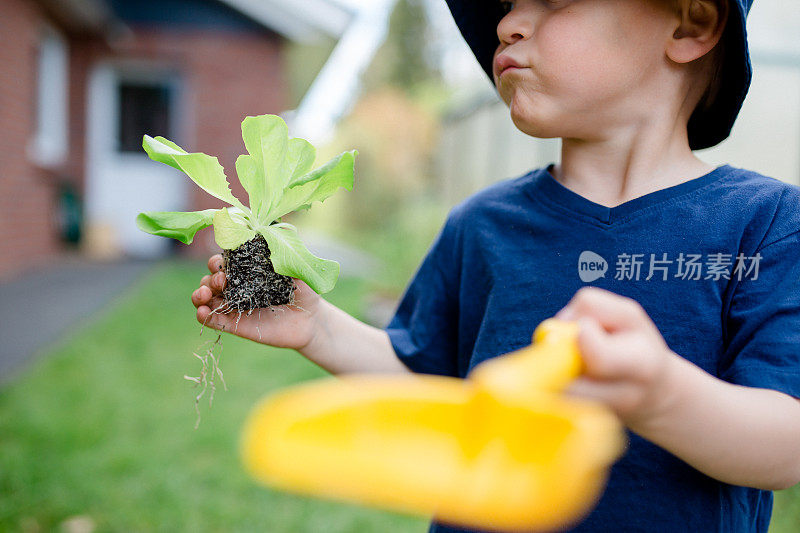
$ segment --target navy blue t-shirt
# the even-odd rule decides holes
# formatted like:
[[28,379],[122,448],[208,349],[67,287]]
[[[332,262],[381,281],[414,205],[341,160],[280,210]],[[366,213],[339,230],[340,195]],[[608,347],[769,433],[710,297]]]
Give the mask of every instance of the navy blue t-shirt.
[[[800,188],[776,179],[726,165],[702,176],[634,199],[610,208],[590,201],[557,182],[546,168],[491,185],[454,207],[403,296],[386,330],[399,359],[414,372],[464,377],[479,363],[530,344],[534,327],[560,310],[581,286],[594,285],[638,301],[652,319],[671,349],[712,375],[731,383],[776,390],[800,398]],[[767,532],[772,506],[772,492],[726,484],[705,475],[663,449],[629,431],[629,449],[611,469],[609,483],[596,508],[572,531]],[[469,531],[447,527],[434,521],[430,532]]]

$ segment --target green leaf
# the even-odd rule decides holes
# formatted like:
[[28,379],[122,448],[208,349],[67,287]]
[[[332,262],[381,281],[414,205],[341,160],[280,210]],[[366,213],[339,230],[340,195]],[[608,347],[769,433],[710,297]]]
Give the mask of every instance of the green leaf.
[[282,197],[275,207],[266,215],[272,221],[290,212],[310,206],[313,201],[323,201],[334,193],[339,187],[343,187],[347,190],[352,190],[354,178],[354,159],[358,152],[355,149],[341,154],[317,169],[295,180],[295,184],[285,190]]
[[274,198],[279,195],[288,182],[290,174],[287,158],[288,138],[288,128],[284,120],[275,115],[246,116],[241,126],[244,144],[251,157],[253,167],[256,171],[250,180],[241,182],[249,194],[251,208],[257,217],[268,210]]
[[292,171],[288,184],[289,187],[293,186],[295,181],[303,176],[310,171],[316,158],[316,150],[312,144],[306,140],[299,138],[293,138],[289,140],[288,149],[289,150],[288,157]]
[[215,241],[222,249],[233,250],[255,237],[256,232],[248,227],[243,219],[238,216],[234,219],[229,212],[228,208],[224,208],[217,211],[213,218]]
[[266,240],[270,250],[270,258],[274,268],[277,273],[301,279],[309,285],[316,293],[321,294],[329,292],[335,285],[339,275],[340,267],[336,261],[322,259],[313,255],[299,239],[296,228],[292,225],[287,223],[271,224],[260,231]]
[[237,162],[237,173],[243,186],[248,193],[250,206],[258,220],[264,225],[268,225],[273,219],[267,220],[266,214],[279,202],[285,188],[296,179],[305,175],[312,166],[316,156],[316,150],[307,140],[297,138],[289,139],[287,125],[281,118],[275,115],[247,116],[242,123],[242,137],[250,156],[241,156]]
[[196,232],[212,224],[214,214],[218,209],[208,209],[203,211],[187,212],[150,212],[140,213],[136,219],[137,227],[143,231],[155,235],[168,237],[176,239],[186,244],[191,244]]
[[263,197],[265,189],[263,186],[264,179],[262,174],[257,167],[251,155],[240,155],[235,162],[235,166],[238,178],[248,195],[248,202],[255,216],[257,212],[258,199]]
[[146,134],[143,139],[143,147],[152,160],[166,164],[183,172],[199,186],[211,195],[230,204],[245,209],[242,203],[233,196],[223,169],[217,158],[201,153],[188,153],[173,142],[161,137],[152,138]]

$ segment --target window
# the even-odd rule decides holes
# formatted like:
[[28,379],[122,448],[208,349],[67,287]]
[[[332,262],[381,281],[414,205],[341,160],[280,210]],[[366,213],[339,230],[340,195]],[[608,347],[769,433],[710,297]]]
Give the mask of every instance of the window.
[[39,165],[48,166],[62,163],[68,152],[68,49],[65,39],[53,28],[47,27],[43,30],[39,44],[37,62],[37,80],[35,133],[32,144],[31,156]]
[[142,138],[144,134],[172,138],[170,110],[170,105],[172,98],[172,91],[169,85],[162,83],[150,83],[126,81],[121,81],[119,85],[119,117],[118,148],[120,152],[131,152],[142,153]]

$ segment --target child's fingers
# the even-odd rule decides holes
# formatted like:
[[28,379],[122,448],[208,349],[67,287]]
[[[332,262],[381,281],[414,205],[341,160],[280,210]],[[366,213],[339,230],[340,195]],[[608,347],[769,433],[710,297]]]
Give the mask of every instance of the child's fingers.
[[641,400],[641,391],[636,387],[626,382],[606,382],[593,380],[589,378],[581,377],[571,382],[564,392],[568,395],[598,401],[610,407],[617,415],[625,417],[633,411]]
[[196,317],[199,323],[205,323],[207,318],[211,311],[210,307],[206,305],[198,305],[196,312]]
[[219,329],[223,326],[228,326],[230,319],[229,315],[218,313],[212,313],[212,309],[218,309],[223,303],[220,298],[212,298],[210,301],[203,305],[198,306],[196,314],[197,320],[201,323],[214,329]]
[[[197,314],[196,314],[198,322],[214,329],[221,329],[222,325],[220,322],[221,318],[220,315],[216,314],[211,315],[212,308],[208,306],[201,306],[197,308]],[[223,314],[222,318],[225,318]]]
[[572,320],[582,316],[594,317],[609,333],[639,325],[643,317],[647,316],[640,304],[634,300],[597,287],[588,286],[579,289],[565,307],[557,313],[555,317],[567,320]]
[[211,275],[205,275],[201,280],[200,285],[203,286],[208,286],[210,289]]
[[208,268],[212,275],[213,274],[221,270],[223,262],[223,258],[222,258],[221,254],[215,254],[209,258],[208,263]]
[[211,276],[211,282],[209,286],[215,294],[220,293],[224,290],[226,282],[226,277],[224,272],[217,272]]
[[206,285],[202,285],[191,294],[191,300],[195,307],[199,307],[204,305],[208,305],[211,300],[213,295],[211,289]]
[[563,391],[568,395],[594,400],[598,400],[604,403],[608,404],[610,399],[609,397],[614,385],[604,382],[597,381],[584,377],[580,377],[573,380]]
[[620,335],[611,335],[606,332],[597,321],[591,318],[581,318],[578,322],[580,327],[578,339],[586,375],[595,379],[608,380],[631,378],[638,378],[642,371],[643,362],[631,354],[631,350],[635,349],[630,340]]

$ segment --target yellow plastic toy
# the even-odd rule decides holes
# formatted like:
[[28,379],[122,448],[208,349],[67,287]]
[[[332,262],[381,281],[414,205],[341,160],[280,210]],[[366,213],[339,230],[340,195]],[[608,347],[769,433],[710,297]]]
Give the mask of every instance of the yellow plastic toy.
[[458,526],[503,531],[541,531],[562,528],[580,520],[594,506],[605,486],[610,465],[621,456],[627,441],[622,426],[614,414],[600,404],[558,393],[581,372],[581,359],[577,343],[577,324],[552,318],[542,322],[534,331],[534,344],[477,365],[467,379],[428,375],[398,376],[364,374],[327,378],[280,391],[263,400],[247,418],[242,441],[242,454],[247,470],[261,482],[284,490],[427,516]]

